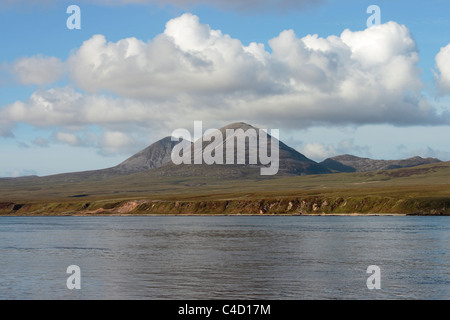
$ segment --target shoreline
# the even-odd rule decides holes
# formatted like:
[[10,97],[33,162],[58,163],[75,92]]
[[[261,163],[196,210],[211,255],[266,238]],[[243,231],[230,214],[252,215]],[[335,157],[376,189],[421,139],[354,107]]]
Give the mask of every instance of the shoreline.
[[140,217],[144,216],[151,217],[199,217],[203,216],[208,217],[213,217],[217,216],[224,217],[240,216],[245,217],[324,217],[328,216],[351,217],[368,217],[389,216],[393,217],[406,216],[446,216],[444,215],[431,215],[417,214],[395,213],[339,213],[307,214],[137,214],[115,213],[95,214],[76,213],[72,214],[55,214],[41,215],[37,214],[7,215],[0,215],[0,217]]
[[138,199],[113,199],[89,201],[64,202],[60,201],[52,202],[38,202],[20,203],[8,202],[0,203],[0,216],[441,216],[450,215],[450,211],[444,207],[439,208],[442,204],[438,200],[432,207],[429,202],[425,201],[419,203],[415,200],[410,201],[387,198],[316,197],[304,197],[289,198],[208,200],[184,200],[176,201],[172,200]]

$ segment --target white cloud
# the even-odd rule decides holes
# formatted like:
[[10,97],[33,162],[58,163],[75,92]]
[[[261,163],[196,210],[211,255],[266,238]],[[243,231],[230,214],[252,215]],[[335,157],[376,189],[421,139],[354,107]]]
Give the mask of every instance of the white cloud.
[[435,158],[439,159],[443,161],[447,161],[450,157],[450,153],[447,151],[427,146],[428,147],[420,148],[414,148],[410,150],[408,150],[404,149],[402,153],[405,158],[413,157],[415,156],[419,156],[425,158]]
[[173,127],[170,123],[181,110],[176,108],[171,108],[170,104],[163,104],[162,108],[167,108],[168,112],[163,115],[160,111],[161,105],[142,101],[127,99],[115,99],[101,95],[84,95],[69,87],[44,90],[39,90],[33,93],[29,100],[23,102],[19,101],[0,109],[0,122],[5,121],[9,126],[9,131],[5,131],[4,138],[13,133],[13,124],[25,123],[43,129],[48,129],[54,131],[55,127],[59,131],[53,135],[51,141],[43,138],[37,138],[31,142],[34,146],[48,147],[50,142],[55,142],[75,146],[83,146],[97,148],[101,154],[105,155],[129,153],[135,151],[139,148],[155,141],[165,135],[169,135]]
[[130,145],[132,150],[135,146],[135,141],[128,135],[122,132],[116,131],[107,131],[103,133],[101,141],[101,149],[104,154],[115,154],[123,152],[125,150],[130,151]]
[[26,85],[33,84],[40,85],[49,84],[58,81],[66,72],[64,63],[60,59],[53,57],[34,56],[32,57],[26,57],[15,60],[12,65],[10,71],[19,83]]
[[335,149],[332,145],[325,145],[320,143],[314,142],[316,143],[309,143],[305,145],[302,147],[300,152],[306,156],[307,157],[316,161],[321,161],[327,158],[337,155],[337,153]]
[[[421,95],[422,86],[416,45],[407,27],[391,22],[361,31],[344,30],[340,36],[332,35],[325,39],[311,34],[300,39],[292,29],[284,31],[269,41],[270,51],[260,43],[252,43],[245,47],[241,41],[201,23],[196,15],[186,14],[167,22],[164,32],[147,43],[132,37],[109,43],[103,35],[97,35],[84,42],[66,62],[72,84],[68,87],[37,91],[26,101],[18,101],[0,109],[0,135],[10,135],[16,123],[24,123],[43,128],[59,128],[61,132],[87,133],[89,125],[108,133],[95,144],[106,153],[121,150],[133,139],[133,132],[152,134],[157,138],[168,134],[178,127],[191,128],[194,120],[202,120],[216,127],[235,121],[266,124],[269,128],[302,128],[320,125],[336,126],[372,124],[413,125],[428,125],[448,123],[448,118],[437,114],[435,109]],[[310,150],[319,154],[331,153],[332,149],[313,145]],[[114,131],[119,135],[115,146],[110,137]],[[45,57],[45,64],[54,60]]]
[[97,35],[86,41],[70,60],[72,79],[84,90],[91,93],[106,90],[126,97],[144,99],[167,99],[182,93],[191,95],[198,94],[231,93],[248,90],[253,91],[264,83],[266,89],[271,83],[264,75],[264,58],[267,54],[262,46],[253,44],[246,48],[238,39],[233,39],[217,30],[211,30],[209,26],[200,24],[196,16],[184,13],[181,17],[168,21],[165,32],[156,37],[152,42],[146,43],[135,38],[127,38],[114,43],[109,42],[101,35]]
[[146,43],[135,38],[128,38],[112,43],[99,34],[86,41],[70,59],[72,80],[81,88],[90,93],[94,93],[106,90],[120,96],[149,101],[174,101],[184,105],[186,115],[191,113],[191,104],[204,109],[203,116],[207,117],[216,112],[225,119],[237,119],[244,114],[250,119],[255,118],[265,120],[277,118],[284,123],[291,121],[304,126],[320,123],[337,124],[390,123],[400,125],[424,123],[432,124],[444,121],[419,93],[423,86],[419,76],[417,47],[407,28],[394,22],[355,32],[346,29],[340,36],[320,38],[316,35],[309,35],[299,39],[292,30],[282,31],[279,36],[269,41],[272,52],[268,52],[262,44],[253,43],[245,47],[240,41],[200,23],[197,16],[185,14],[168,22],[164,32],[151,41]]
[[300,152],[309,158],[319,162],[331,157],[338,156],[336,155],[350,154],[360,156],[370,156],[369,147],[365,146],[356,145],[353,139],[346,139],[341,141],[335,146],[331,144],[327,144],[316,142],[311,143],[307,143],[300,148]]
[[39,127],[46,128],[54,126],[64,126],[69,127],[76,126],[99,125],[119,125],[133,123],[144,123],[152,119],[158,120],[157,115],[153,112],[151,104],[146,104],[137,100],[115,99],[101,95],[85,95],[74,90],[73,88],[67,87],[63,88],[54,88],[47,90],[39,90],[33,93],[29,100],[24,102],[18,101],[10,105],[4,107],[0,112],[0,118],[5,119],[9,119],[10,123],[27,123]]
[[436,65],[438,73],[436,75],[437,88],[438,88],[441,94],[450,94],[450,43],[445,47],[441,48],[440,52],[436,55]]
[[76,135],[72,133],[62,132],[58,132],[55,136],[56,141],[73,146],[80,146],[81,144],[81,142],[77,135]]

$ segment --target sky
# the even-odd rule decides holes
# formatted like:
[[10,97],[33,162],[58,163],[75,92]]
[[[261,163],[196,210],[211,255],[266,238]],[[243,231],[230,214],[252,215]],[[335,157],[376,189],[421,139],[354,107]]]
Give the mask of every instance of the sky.
[[[445,161],[450,161],[450,43],[450,2],[445,0],[414,1],[312,0],[223,1],[185,0],[102,0],[86,1],[44,0],[7,0],[0,3],[0,177],[14,177],[28,175],[46,175],[111,167],[179,128],[185,128],[193,132],[194,121],[203,121],[203,129],[219,128],[233,122],[243,121],[260,128],[279,129],[281,140],[315,161],[342,154],[349,154],[377,159],[401,159],[414,156],[435,157]],[[380,23],[373,19],[375,12],[367,9],[373,5],[379,6]],[[68,9],[72,4],[78,6],[80,14]]]

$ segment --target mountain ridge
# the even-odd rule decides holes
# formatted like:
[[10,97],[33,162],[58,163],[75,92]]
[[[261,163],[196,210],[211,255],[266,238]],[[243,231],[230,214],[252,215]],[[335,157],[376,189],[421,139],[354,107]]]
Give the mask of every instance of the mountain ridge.
[[[237,151],[237,143],[234,143],[234,164],[228,164],[220,166],[216,165],[217,170],[225,170],[230,171],[230,168],[258,168],[267,167],[267,165],[261,163],[260,158],[259,130],[262,130],[244,122],[237,122],[226,125],[218,130],[223,140],[214,147],[223,149],[223,163],[227,163],[225,154],[228,149],[227,145],[233,138],[235,142],[239,139],[237,131],[241,129],[245,134],[249,130],[253,130],[256,135],[256,146],[250,144],[248,139],[245,143],[245,153],[242,155],[245,159],[239,159],[245,162],[243,165],[237,164],[239,155]],[[272,140],[278,142],[279,160],[279,169],[277,174],[282,175],[300,175],[323,174],[331,172],[326,168],[287,145],[267,132],[267,143],[266,148],[272,150]],[[217,141],[209,142],[216,131],[215,131],[203,137],[200,141],[195,141],[192,147],[204,151],[209,144]],[[190,167],[183,164],[176,167],[171,163],[167,164],[173,170],[172,175],[178,172],[185,170]],[[249,164],[250,154],[257,155],[256,164]],[[228,130],[233,130],[231,135],[228,135]],[[194,148],[191,153],[194,154],[195,150]],[[192,156],[192,164],[194,156]],[[198,144],[202,142],[201,146]]]
[[365,172],[396,169],[403,168],[413,167],[425,164],[439,163],[441,160],[434,158],[424,158],[417,156],[405,159],[393,160],[379,160],[359,157],[352,155],[346,154],[325,159],[323,162],[319,162],[333,172]]
[[[45,179],[51,181],[63,181],[72,182],[102,180],[112,177],[151,171],[162,176],[196,176],[206,174],[210,176],[238,178],[245,176],[254,176],[263,165],[259,162],[252,165],[246,161],[244,165],[230,164],[223,165],[191,164],[185,164],[175,165],[171,160],[171,155],[174,148],[179,143],[186,143],[191,148],[193,160],[196,145],[199,141],[191,142],[191,141],[175,139],[171,136],[166,136],[128,158],[119,164],[109,168],[76,172],[64,173],[40,177],[36,176],[12,178],[0,178],[3,181],[29,181],[39,179]],[[321,162],[315,162],[278,139],[279,146],[279,170],[277,175],[303,175],[354,172],[364,172],[412,167],[424,164],[442,162],[438,159],[415,157],[397,160],[376,160],[368,158],[363,158],[347,154],[328,158]],[[218,129],[222,135],[222,140],[217,146],[225,148],[228,129],[246,131],[250,129],[261,130],[244,122],[235,122]],[[211,143],[208,135],[202,137],[201,152]],[[246,141],[245,156],[247,160],[250,152],[257,152],[256,148],[250,151],[250,143]],[[267,149],[271,147],[271,137],[268,132]],[[235,151],[234,159],[236,159],[236,144]]]

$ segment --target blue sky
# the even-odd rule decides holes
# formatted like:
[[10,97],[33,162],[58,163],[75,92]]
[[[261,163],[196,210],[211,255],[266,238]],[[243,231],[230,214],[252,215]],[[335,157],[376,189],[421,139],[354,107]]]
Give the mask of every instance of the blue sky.
[[[204,127],[219,127],[235,121],[244,121],[271,129],[280,128],[280,139],[319,162],[329,156],[347,153],[381,159],[397,159],[417,155],[450,160],[449,134],[450,76],[450,4],[445,0],[419,1],[307,1],[306,7],[299,7],[300,1],[251,1],[244,7],[236,1],[210,1],[192,0],[42,1],[22,0],[11,4],[7,1],[0,5],[0,148],[0,176],[43,175],[108,167],[116,164],[180,127],[193,130],[193,120],[204,120]],[[73,3],[81,8],[81,30],[68,30],[66,8]],[[377,4],[381,10],[381,25],[368,29],[366,8]]]

